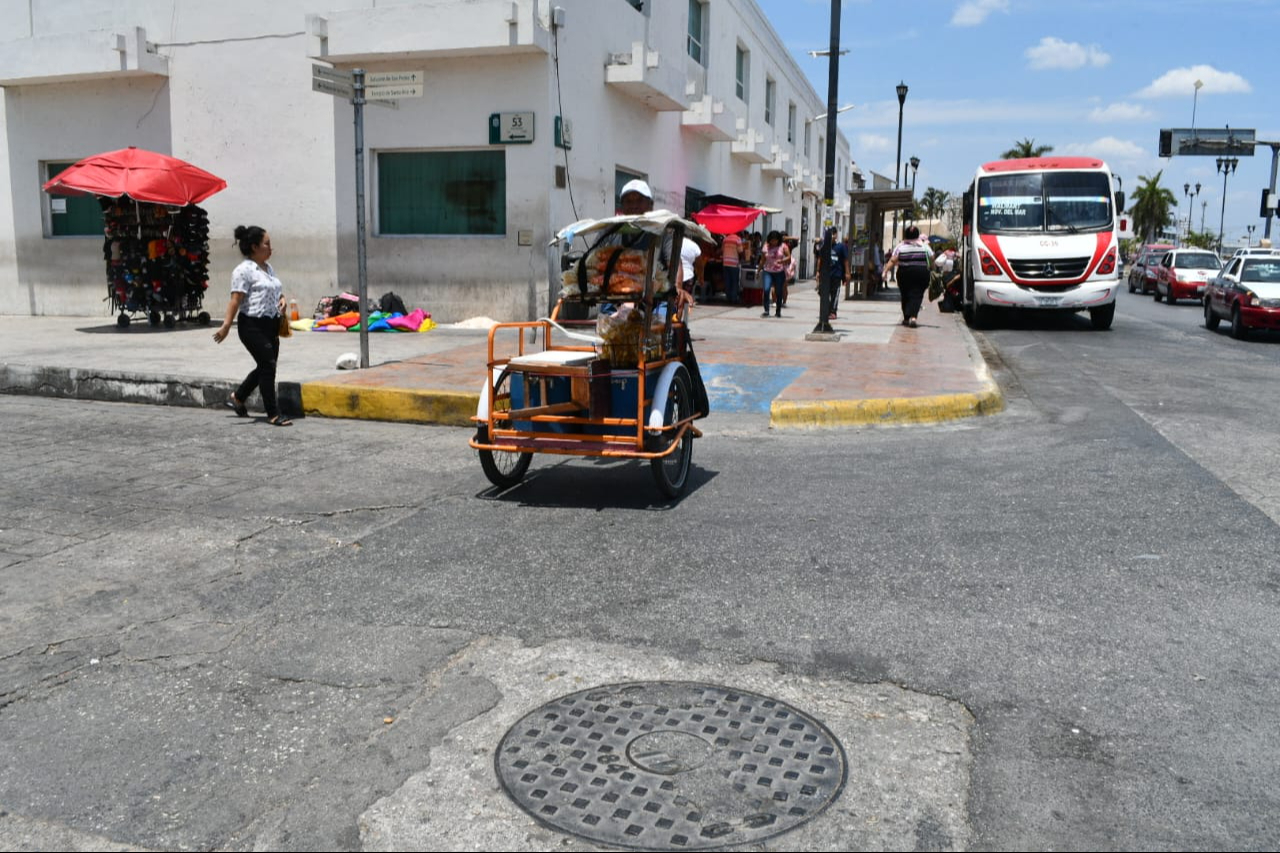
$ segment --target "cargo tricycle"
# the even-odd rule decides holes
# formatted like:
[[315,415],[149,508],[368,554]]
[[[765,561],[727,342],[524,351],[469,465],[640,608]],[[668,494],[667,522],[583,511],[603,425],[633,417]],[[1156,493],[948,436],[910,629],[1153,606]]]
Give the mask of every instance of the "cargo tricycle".
[[688,484],[694,439],[702,435],[693,422],[708,415],[707,397],[690,341],[687,311],[693,298],[682,289],[680,251],[685,239],[713,240],[703,227],[663,210],[639,215],[580,221],[561,230],[553,242],[571,249],[576,238],[591,244],[584,253],[567,252],[560,297],[548,319],[494,325],[489,334],[487,377],[481,391],[471,446],[478,450],[483,471],[493,484],[504,489],[523,481],[535,453],[649,460],[658,489],[667,499],[680,496]]

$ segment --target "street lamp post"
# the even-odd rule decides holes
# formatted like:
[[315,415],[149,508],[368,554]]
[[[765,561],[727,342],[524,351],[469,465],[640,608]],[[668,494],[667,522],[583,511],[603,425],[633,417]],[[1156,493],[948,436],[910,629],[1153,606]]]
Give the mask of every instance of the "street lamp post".
[[914,207],[916,176],[920,161],[919,157],[913,156],[908,161],[912,171],[911,182],[911,189],[913,205],[910,211],[912,215],[912,221],[915,221],[914,214],[915,212]]
[[1201,189],[1201,185],[1198,181],[1194,186],[1194,190],[1191,194],[1188,213],[1188,236],[1191,232],[1192,226],[1193,209],[1196,197],[1200,194]]
[[1222,249],[1224,234],[1225,214],[1225,207],[1227,188],[1227,182],[1228,176],[1236,170],[1239,160],[1233,156],[1232,158],[1217,158],[1216,162],[1217,170],[1223,174],[1224,178],[1224,184],[1221,215],[1220,222],[1220,230],[1218,242],[1218,252],[1221,253]]
[[[900,188],[899,177],[902,171],[901,160],[902,135],[903,127],[903,111],[906,97],[908,93],[908,86],[901,81],[895,89],[899,103],[899,114],[897,148],[897,157],[895,163],[895,188]],[[895,207],[893,218],[893,223],[890,242],[896,244],[898,215]]]
[[1252,234],[1256,228],[1256,224],[1250,224],[1246,226],[1248,233],[1248,239],[1247,246],[1252,248]]
[[[1190,211],[1191,207],[1190,192],[1191,187],[1189,183],[1184,183],[1184,197],[1188,199],[1188,210]],[[1190,220],[1190,215],[1189,213],[1186,235],[1184,238],[1184,243],[1186,242],[1186,238],[1189,238],[1191,229]]]
[[[828,240],[827,229],[834,224],[834,211],[838,98],[838,74],[840,51],[840,26],[841,0],[831,0],[828,89],[826,121],[827,127],[825,159],[825,168],[823,234],[822,249],[829,250]],[[825,277],[827,281],[819,280],[819,317],[814,333],[831,333],[830,314],[833,307],[832,301],[839,292],[839,278],[834,279],[835,285],[831,285],[833,271],[825,269],[821,263],[830,264],[830,251],[827,257],[819,261],[820,278]]]
[[1203,199],[1202,204],[1202,210],[1201,233],[1205,232],[1205,219],[1208,201]]

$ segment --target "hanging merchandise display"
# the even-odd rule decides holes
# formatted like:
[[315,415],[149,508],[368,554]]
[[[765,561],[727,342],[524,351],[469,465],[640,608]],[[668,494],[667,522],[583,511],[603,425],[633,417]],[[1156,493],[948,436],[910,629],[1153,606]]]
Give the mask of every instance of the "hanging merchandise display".
[[108,294],[119,328],[128,328],[133,315],[143,315],[153,327],[161,324],[170,329],[178,322],[196,322],[203,326],[210,324],[210,315],[201,308],[208,285],[208,215],[203,209],[193,204],[177,207],[141,202],[123,196],[102,199],[105,238],[104,249],[108,282]]

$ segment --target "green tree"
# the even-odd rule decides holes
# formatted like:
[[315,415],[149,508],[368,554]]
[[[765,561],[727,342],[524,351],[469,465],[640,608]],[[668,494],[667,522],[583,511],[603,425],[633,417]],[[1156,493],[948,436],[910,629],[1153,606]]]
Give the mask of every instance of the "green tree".
[[940,220],[943,216],[947,203],[950,199],[950,193],[933,187],[928,187],[922,196],[919,204],[926,220]]
[[1162,174],[1162,170],[1153,177],[1139,176],[1140,186],[1132,193],[1132,203],[1129,211],[1133,218],[1134,234],[1140,236],[1143,242],[1152,242],[1152,238],[1173,222],[1171,210],[1177,203],[1172,191],[1158,185]]
[[1213,250],[1217,250],[1217,237],[1216,233],[1190,231],[1182,241],[1184,246]]
[[1051,145],[1035,145],[1035,138],[1028,138],[1017,142],[1013,148],[1007,150],[1000,155],[1002,159],[1015,159],[1039,157],[1054,150]]

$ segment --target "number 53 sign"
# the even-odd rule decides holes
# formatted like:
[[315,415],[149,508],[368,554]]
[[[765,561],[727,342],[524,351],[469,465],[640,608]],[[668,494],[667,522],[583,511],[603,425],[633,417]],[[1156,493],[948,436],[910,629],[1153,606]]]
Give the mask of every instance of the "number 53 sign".
[[529,112],[491,113],[489,120],[489,144],[531,144],[534,140],[534,112]]

